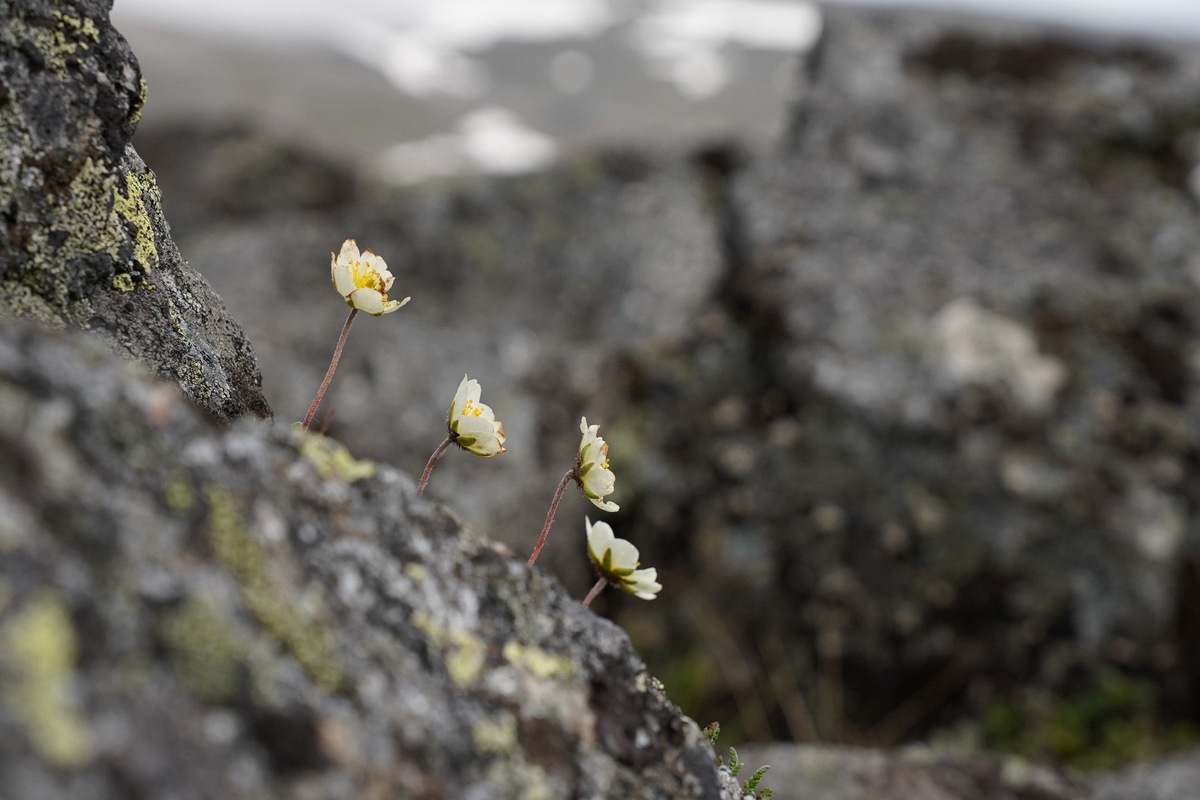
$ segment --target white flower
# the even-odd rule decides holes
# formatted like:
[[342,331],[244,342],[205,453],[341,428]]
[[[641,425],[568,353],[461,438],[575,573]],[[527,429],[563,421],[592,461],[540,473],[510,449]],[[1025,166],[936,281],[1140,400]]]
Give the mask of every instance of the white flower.
[[410,301],[409,296],[400,301],[388,300],[387,291],[391,288],[394,278],[388,269],[385,260],[368,250],[360,252],[354,240],[348,239],[343,244],[339,254],[335,258],[331,252],[331,277],[336,290],[351,307],[375,316],[392,313]]
[[614,512],[619,509],[618,504],[602,499],[614,491],[615,485],[615,476],[609,468],[608,445],[603,439],[597,435],[598,425],[588,426],[585,416],[581,421],[580,430],[583,435],[581,440],[578,460],[575,472],[575,478],[584,493],[592,503],[602,510]]
[[636,547],[626,540],[615,537],[611,527],[605,522],[592,523],[586,519],[589,556],[598,574],[610,584],[645,600],[652,600],[663,588],[657,581],[657,572],[655,568],[639,569],[639,553]]
[[493,410],[488,406],[479,402],[481,390],[478,381],[470,379],[465,374],[448,411],[447,427],[456,444],[474,454],[487,457],[505,452],[505,436],[502,423],[495,419]]

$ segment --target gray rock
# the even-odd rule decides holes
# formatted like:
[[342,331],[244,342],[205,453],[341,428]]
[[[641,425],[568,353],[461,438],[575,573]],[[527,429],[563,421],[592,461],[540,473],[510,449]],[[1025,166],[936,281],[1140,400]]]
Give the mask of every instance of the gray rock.
[[1125,800],[1129,798],[1140,800],[1181,800],[1195,795],[1200,782],[1200,754],[1193,751],[1166,758],[1154,763],[1136,766],[1111,774],[1095,777],[1091,782],[1094,786],[1096,800]]
[[811,800],[1011,800],[1191,800],[1200,784],[1200,754],[1189,752],[1111,772],[1068,775],[1013,757],[956,754],[920,747],[905,748],[888,752],[863,748],[778,745],[740,747],[739,754],[747,764],[742,774],[763,762],[772,766],[762,784],[787,788],[779,796]]
[[0,796],[27,799],[151,797],[706,798],[721,799],[714,753],[700,729],[671,704],[618,627],[586,610],[542,570],[531,570],[501,546],[468,534],[446,508],[416,495],[412,479],[389,468],[355,460],[336,442],[256,420],[221,429],[203,417],[170,385],[146,379],[80,337],[9,322],[0,325],[0,695]]
[[131,51],[108,21],[109,2],[54,3],[41,0],[6,0],[0,4],[0,146],[5,154],[0,170],[0,313],[92,330],[114,348],[147,362],[160,374],[178,382],[196,403],[223,420],[245,414],[270,415],[260,389],[261,379],[249,342],[205,281],[184,262],[168,231],[155,178],[129,144],[144,100],[144,85]]
[[863,748],[779,745],[740,747],[739,754],[747,763],[739,777],[762,763],[771,765],[761,785],[787,787],[779,796],[807,800],[981,800],[1087,800],[1093,796],[1087,784],[1041,766],[1033,765],[1016,758],[1004,759],[980,755],[962,756],[920,748],[912,748],[890,752]]

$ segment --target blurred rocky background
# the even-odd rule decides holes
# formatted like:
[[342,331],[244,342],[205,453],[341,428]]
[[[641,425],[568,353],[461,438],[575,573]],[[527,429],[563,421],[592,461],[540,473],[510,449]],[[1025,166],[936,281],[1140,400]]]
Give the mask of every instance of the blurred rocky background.
[[[1192,47],[963,17],[826,8],[820,45],[796,68],[801,92],[774,147],[727,137],[692,145],[609,147],[524,176],[445,179],[405,190],[247,127],[145,123],[136,144],[158,172],[176,240],[245,327],[262,363],[265,392],[280,417],[299,417],[323,371],[343,313],[325,282],[325,255],[347,235],[385,255],[412,306],[356,329],[330,397],[330,433],[358,454],[418,472],[440,437],[441,412],[463,371],[480,380],[509,431],[509,454],[490,462],[448,457],[433,477],[430,493],[451,500],[473,526],[524,550],[533,542],[555,482],[572,457],[578,416],[586,414],[610,440],[618,480],[616,530],[636,542],[670,588],[652,607],[614,597],[605,602],[688,713],[720,720],[736,737],[890,743],[945,730],[1064,757],[1089,754],[1111,736],[1151,749],[1183,734],[1196,703],[1194,518],[1196,281],[1200,274],[1195,185],[1200,52]],[[578,549],[587,502],[568,495],[544,563],[581,594],[590,580]]]
[[[671,699],[702,723],[720,720],[728,743],[784,740],[878,746],[930,740],[947,749],[994,749],[1072,767],[1107,768],[1193,746],[1200,734],[1200,542],[1196,528],[1200,233],[1200,48],[1183,40],[925,12],[766,4],[794,31],[769,47],[725,40],[656,79],[673,90],[629,101],[630,32],[668,43],[661,16],[616,15],[517,56],[515,44],[433,61],[450,70],[402,114],[385,100],[409,69],[355,72],[346,50],[375,51],[364,27],[334,54],[286,64],[292,93],[332,85],[329,105],[292,105],[249,67],[275,55],[220,38],[219,78],[156,86],[155,64],[192,63],[163,30],[127,31],[143,61],[150,99],[134,145],[158,177],[175,242],[254,343],[266,398],[280,421],[299,419],[323,373],[344,312],[327,285],[326,254],[348,236],[385,256],[410,307],[357,324],[324,410],[328,433],[355,453],[416,475],[442,436],[443,411],[464,371],[480,381],[509,434],[509,453],[487,462],[450,453],[435,472],[428,493],[457,509],[469,527],[524,554],[532,545],[557,479],[573,458],[582,413],[610,440],[621,512],[606,518],[659,569],[665,592],[652,603],[605,595],[595,607],[624,627]],[[836,795],[815,783],[841,751],[756,751],[814,797],[880,797],[881,785],[928,785],[950,798],[991,779],[1015,797],[1181,797],[1194,785],[1195,756],[1084,783],[967,756],[928,778],[911,771],[930,760],[871,754],[837,770]],[[540,564],[580,597],[591,583],[582,551],[583,516],[600,512],[568,494]],[[546,104],[511,76],[534,65],[544,80],[582,88],[575,112]],[[742,82],[670,83],[670,76],[720,75],[740,62],[760,100],[738,95]],[[612,126],[591,139],[588,113]],[[173,113],[151,115],[160,94]]]

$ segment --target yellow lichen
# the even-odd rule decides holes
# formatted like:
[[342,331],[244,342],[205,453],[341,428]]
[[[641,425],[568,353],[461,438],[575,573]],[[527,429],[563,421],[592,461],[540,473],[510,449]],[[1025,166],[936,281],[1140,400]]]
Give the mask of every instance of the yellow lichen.
[[569,678],[575,675],[575,669],[573,665],[568,659],[554,655],[538,648],[523,646],[515,641],[509,641],[504,646],[502,652],[504,658],[513,664],[521,667],[540,678]]
[[120,219],[130,224],[134,232],[134,258],[147,271],[157,268],[159,264],[159,256],[152,226],[146,204],[145,196],[148,192],[157,205],[159,189],[152,173],[148,170],[143,174],[137,174],[130,170],[125,173],[124,192],[119,185],[114,185],[112,192],[113,209]]
[[510,712],[502,711],[497,717],[480,721],[472,728],[472,740],[476,749],[481,752],[499,755],[506,755],[512,751],[517,742],[517,726],[515,717]]
[[138,99],[131,109],[130,118],[130,122],[135,125],[140,121],[145,105],[148,93],[148,86],[143,76],[138,75]]
[[502,759],[494,761],[488,769],[486,779],[491,786],[511,787],[511,792],[504,795],[521,800],[551,800],[556,795],[547,781],[545,770],[538,765],[529,763],[522,758],[516,759]]
[[231,699],[236,694],[240,667],[245,661],[246,648],[230,628],[231,622],[222,619],[206,602],[190,598],[177,610],[167,616],[162,623],[162,636],[182,681],[193,692],[202,699],[220,701]]
[[78,769],[91,760],[93,753],[92,736],[72,689],[77,648],[75,634],[65,605],[58,593],[47,590],[32,597],[2,630],[0,654],[16,679],[5,686],[5,699],[14,710],[37,754],[49,764],[66,769]]
[[435,622],[426,612],[417,610],[410,617],[410,622],[427,637],[430,644],[436,649],[443,651],[445,664],[448,674],[455,683],[465,687],[475,682],[482,673],[486,660],[486,647],[480,639],[468,631],[462,630],[449,630]]
[[128,272],[123,272],[114,275],[111,281],[112,288],[122,292],[132,292],[135,287],[132,277]]
[[373,476],[377,470],[376,463],[366,460],[356,460],[344,446],[335,440],[318,434],[300,431],[299,453],[312,463],[323,477],[335,478],[347,484]]
[[268,555],[265,547],[247,528],[229,491],[222,486],[212,486],[207,493],[210,510],[210,537],[215,556],[237,579],[242,588],[243,602],[266,632],[295,658],[314,680],[330,691],[344,689],[344,672],[336,658],[337,644],[332,632],[328,627],[304,614],[297,605],[282,595],[282,591],[270,577]]
[[478,638],[466,631],[456,631],[451,634],[450,642],[445,661],[448,674],[460,686],[467,686],[475,682],[482,673],[486,658],[486,650],[483,644]]
[[89,18],[77,18],[69,16],[60,11],[54,11],[52,15],[58,24],[54,33],[54,45],[53,52],[57,55],[72,54],[81,49],[85,50],[89,48],[91,43],[97,43],[99,39],[99,32],[93,21]]

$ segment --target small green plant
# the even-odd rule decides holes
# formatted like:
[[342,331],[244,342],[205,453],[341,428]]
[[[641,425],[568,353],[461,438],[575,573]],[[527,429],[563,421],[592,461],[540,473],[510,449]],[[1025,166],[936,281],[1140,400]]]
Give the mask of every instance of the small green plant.
[[1112,769],[1134,761],[1147,760],[1194,743],[1200,733],[1192,726],[1164,721],[1158,710],[1160,699],[1154,684],[1106,666],[1090,677],[1086,689],[1068,697],[1057,697],[1045,690],[1027,689],[1012,696],[993,700],[986,710],[983,719],[984,743],[990,748],[1019,754],[1031,759],[1051,760],[1081,769]]
[[[742,785],[743,792],[750,794],[757,800],[773,800],[773,791],[769,788],[763,786],[760,790],[759,785],[766,773],[770,769],[769,765],[763,765],[752,774]],[[746,764],[740,761],[735,748],[730,746],[727,767],[731,775],[736,779]],[[720,734],[720,724],[714,721],[703,729],[711,744],[715,746]],[[717,763],[722,765],[722,759],[718,755]]]

